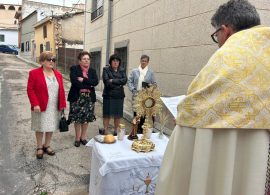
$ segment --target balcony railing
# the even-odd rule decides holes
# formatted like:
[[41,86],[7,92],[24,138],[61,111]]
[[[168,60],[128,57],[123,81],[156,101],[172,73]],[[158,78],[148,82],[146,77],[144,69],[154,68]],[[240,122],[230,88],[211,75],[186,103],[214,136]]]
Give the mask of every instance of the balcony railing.
[[103,14],[103,6],[100,7],[91,13],[91,21],[95,20],[95,19]]

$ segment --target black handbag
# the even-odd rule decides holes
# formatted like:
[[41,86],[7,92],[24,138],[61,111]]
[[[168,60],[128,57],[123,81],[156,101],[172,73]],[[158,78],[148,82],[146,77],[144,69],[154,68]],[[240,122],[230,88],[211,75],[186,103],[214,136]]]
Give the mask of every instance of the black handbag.
[[59,124],[59,128],[60,132],[67,132],[69,130],[68,125],[69,125],[65,116],[64,110],[62,110],[61,115],[60,121]]

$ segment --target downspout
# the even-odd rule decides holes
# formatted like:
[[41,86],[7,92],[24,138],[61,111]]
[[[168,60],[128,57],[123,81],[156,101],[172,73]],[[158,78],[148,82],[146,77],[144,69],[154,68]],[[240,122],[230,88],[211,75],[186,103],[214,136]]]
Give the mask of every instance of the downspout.
[[85,16],[84,27],[84,35],[83,46],[83,50],[85,50],[86,46],[85,47],[86,33],[86,27],[87,21],[86,23],[87,17],[87,11],[86,13],[87,7],[87,0],[85,0],[85,7],[84,12]]
[[107,35],[106,50],[106,65],[109,61],[110,50],[111,40],[111,28],[112,28],[111,24],[112,16],[111,18],[112,12],[112,1],[114,0],[108,0],[108,17],[107,24],[108,22],[107,29]]

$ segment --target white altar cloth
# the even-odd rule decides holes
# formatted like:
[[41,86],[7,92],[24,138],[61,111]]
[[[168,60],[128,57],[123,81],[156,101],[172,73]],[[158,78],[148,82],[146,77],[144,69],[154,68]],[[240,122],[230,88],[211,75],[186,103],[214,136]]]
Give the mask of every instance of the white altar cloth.
[[[103,144],[97,142],[93,139],[88,142],[87,146],[92,147],[92,155],[90,179],[89,194],[94,195],[130,195],[145,194],[145,193],[153,195],[157,178],[164,153],[169,139],[165,135],[162,140],[158,138],[158,133],[152,133],[151,139],[155,144],[155,150],[148,153],[138,153],[130,149],[131,147],[132,141],[128,140],[127,135],[123,141],[118,140],[113,144]],[[151,178],[151,183],[147,186],[145,183],[146,178]]]

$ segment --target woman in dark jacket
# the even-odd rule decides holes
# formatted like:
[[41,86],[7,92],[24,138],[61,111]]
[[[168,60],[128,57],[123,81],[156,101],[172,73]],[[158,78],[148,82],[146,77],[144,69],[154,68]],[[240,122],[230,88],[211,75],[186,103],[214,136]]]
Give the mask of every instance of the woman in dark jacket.
[[70,111],[68,121],[70,123],[74,122],[75,132],[76,136],[74,144],[77,147],[79,147],[81,142],[84,146],[87,143],[86,134],[89,122],[93,122],[95,120],[94,109],[94,104],[96,101],[95,87],[98,83],[98,78],[95,70],[90,67],[90,55],[87,51],[83,51],[78,54],[79,65],[72,66],[70,69],[70,75],[71,87],[68,96],[68,100],[70,103]]
[[123,116],[123,107],[124,99],[125,95],[123,86],[125,85],[127,81],[127,77],[124,69],[120,68],[121,63],[121,59],[115,54],[110,57],[109,62],[110,66],[104,68],[102,76],[104,84],[103,97],[103,123],[105,131],[105,135],[106,134],[108,133],[108,129],[110,118],[113,117],[114,119],[114,135],[117,135],[117,129],[119,128],[120,120]]

